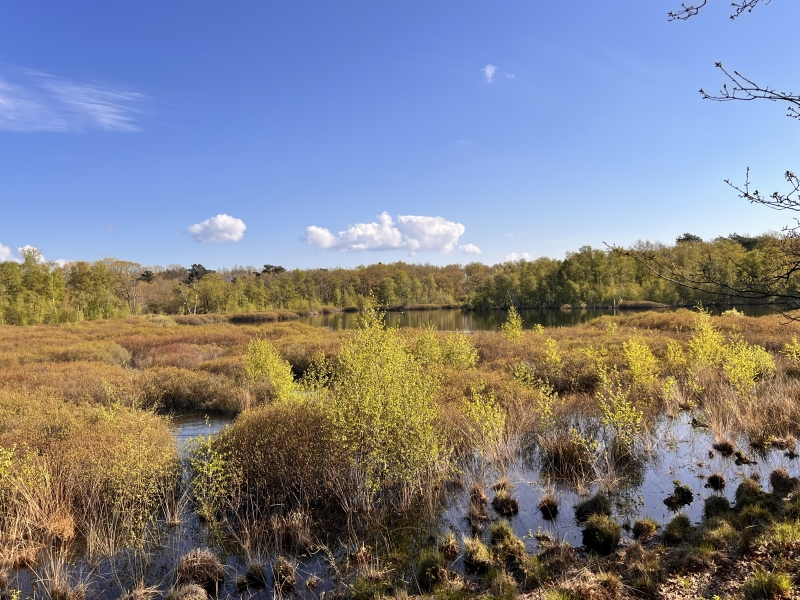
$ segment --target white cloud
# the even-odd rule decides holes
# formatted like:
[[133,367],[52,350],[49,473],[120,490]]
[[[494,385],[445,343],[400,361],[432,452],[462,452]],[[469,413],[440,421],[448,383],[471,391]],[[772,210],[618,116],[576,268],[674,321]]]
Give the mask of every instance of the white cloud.
[[482,70],[483,73],[486,79],[487,83],[493,83],[494,77],[497,67],[491,64],[487,64]]
[[7,72],[0,76],[0,130],[23,132],[47,131],[54,132],[82,131],[92,129],[132,132],[140,129],[138,121],[147,113],[140,107],[147,98],[142,94],[101,83],[82,83],[32,70],[16,71],[5,68]]
[[459,245],[459,249],[466,254],[478,254],[482,253],[482,250],[474,244],[468,244],[464,245]]
[[309,245],[324,249],[348,251],[405,249],[412,255],[418,252],[429,252],[448,253],[457,247],[466,252],[473,253],[480,250],[475,245],[458,246],[459,238],[464,234],[465,228],[462,224],[449,221],[441,217],[403,215],[398,217],[396,224],[388,213],[384,212],[377,217],[378,222],[366,223],[358,223],[335,235],[325,228],[310,225],[306,230],[305,239]]
[[397,227],[400,231],[411,253],[419,251],[429,251],[445,253],[451,252],[466,229],[462,224],[448,221],[442,217],[408,216],[399,216]]
[[[10,248],[0,243],[0,262],[10,261],[19,263],[22,262],[22,254],[31,251],[35,251],[37,255],[37,261],[43,264],[47,262],[45,258],[37,248],[31,245],[25,245],[17,248],[17,254],[14,254]],[[66,265],[68,261],[64,259],[58,259],[52,262],[61,267]]]
[[515,75],[510,73],[505,73],[505,77],[508,79],[515,79]]
[[196,242],[205,243],[223,243],[239,241],[243,237],[246,226],[242,220],[225,214],[219,214],[199,223],[191,225],[187,230],[194,238]]
[[524,252],[520,254],[512,253],[505,257],[505,261],[510,262],[517,262],[521,260],[529,261],[534,259],[528,252]]
[[6,262],[4,261],[14,260],[12,253],[11,248],[0,243],[0,262]]

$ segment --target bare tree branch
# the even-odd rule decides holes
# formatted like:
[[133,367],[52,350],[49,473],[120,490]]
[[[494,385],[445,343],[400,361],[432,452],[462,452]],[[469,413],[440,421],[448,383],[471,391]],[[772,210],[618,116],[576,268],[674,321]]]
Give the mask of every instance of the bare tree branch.
[[[786,171],[784,176],[791,188],[788,193],[781,193],[776,191],[766,196],[763,195],[757,190],[750,191],[751,186],[749,177],[750,171],[749,166],[747,169],[745,183],[741,186],[734,185],[730,180],[724,180],[727,184],[739,193],[739,197],[747,200],[752,203],[761,204],[775,210],[788,210],[800,212],[800,178],[791,171]],[[788,229],[794,231],[798,231],[798,226]],[[785,227],[783,231],[788,231]]]
[[787,92],[779,92],[769,87],[763,87],[736,71],[731,72],[725,69],[720,61],[714,65],[723,72],[729,80],[730,88],[728,83],[724,84],[718,95],[711,95],[701,88],[700,92],[703,98],[720,102],[737,101],[768,100],[774,102],[785,102],[789,104],[787,116],[800,120],[800,95]]
[[687,5],[682,3],[680,11],[670,11],[668,14],[668,21],[679,20],[687,20],[692,17],[697,15],[702,8],[707,4],[707,0],[703,0],[701,4],[695,5]]
[[[660,256],[656,253],[612,248],[616,252],[632,258],[659,277],[686,288],[706,293],[739,298],[746,301],[781,302],[793,309],[800,307],[800,219],[795,225],[784,227],[781,237],[759,252],[756,265],[747,260],[737,262],[726,258],[726,264],[715,263],[710,251],[700,266],[687,271],[678,266],[666,256]],[[710,94],[700,89],[703,99],[721,102],[763,100],[788,103],[788,116],[800,119],[800,95],[762,86],[738,72],[725,69],[720,61],[715,66],[723,72],[727,80],[718,94]],[[761,204],[775,210],[788,210],[800,212],[800,179],[790,170],[784,174],[789,186],[788,192],[763,195],[757,190],[751,190],[750,171],[748,167],[744,185],[736,185],[727,180],[727,184],[738,192],[740,197],[752,203]],[[697,0],[694,4],[681,3],[681,10],[668,12],[668,21],[687,20],[695,16],[708,5],[708,0]],[[733,0],[731,20],[752,11],[760,4],[770,4],[772,0]],[[799,316],[785,315],[793,320],[800,320]]]
[[[702,0],[700,4],[691,5],[681,4],[681,9],[677,11],[670,11],[668,14],[668,21],[681,20],[686,20],[697,15],[701,9],[707,5],[708,0]],[[734,11],[730,16],[731,19],[735,19],[746,12],[752,12],[755,7],[760,3],[769,4],[772,0],[740,0],[731,3],[731,6],[734,7]]]

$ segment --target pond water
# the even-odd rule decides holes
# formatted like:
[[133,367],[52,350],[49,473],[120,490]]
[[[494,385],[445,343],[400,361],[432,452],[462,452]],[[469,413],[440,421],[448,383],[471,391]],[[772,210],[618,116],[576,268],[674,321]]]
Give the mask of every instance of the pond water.
[[[718,493],[732,501],[737,487],[744,478],[757,476],[768,489],[769,472],[778,467],[786,468],[791,475],[797,475],[798,463],[781,450],[771,449],[758,454],[742,439],[734,439],[735,445],[758,464],[737,466],[733,458],[710,452],[714,438],[709,429],[691,427],[691,413],[681,412],[674,418],[663,417],[640,442],[643,457],[637,475],[626,478],[622,472],[606,479],[606,483],[616,479],[617,489],[612,498],[614,519],[631,525],[636,519],[648,516],[663,525],[675,515],[664,505],[664,499],[672,493],[676,480],[691,487],[695,499],[681,511],[697,524],[701,520],[704,499]],[[93,566],[79,560],[70,566],[72,578],[93,580],[88,597],[112,600],[134,585],[140,576],[166,590],[174,584],[175,565],[191,548],[210,547],[225,563],[226,575],[219,597],[236,597],[235,578],[249,568],[244,558],[226,549],[193,512],[188,496],[184,496],[176,523],[163,531],[163,536],[145,564],[138,563],[134,554],[124,552]],[[574,505],[597,489],[597,482],[588,484],[581,492],[573,486],[548,479],[541,471],[534,456],[532,461],[518,460],[506,473],[520,506],[519,514],[510,520],[515,533],[524,540],[528,551],[536,553],[539,544],[536,533],[540,531],[577,547],[582,545],[582,530],[574,517]],[[298,583],[291,595],[306,600],[317,600],[333,589],[334,579],[329,562],[343,556],[343,547],[331,547],[332,554],[320,553],[296,557]],[[185,450],[193,438],[218,432],[233,420],[232,416],[191,412],[171,416],[174,434]],[[451,495],[440,519],[440,531],[453,531],[458,538],[472,535],[466,517],[469,504],[468,491],[471,482],[468,474],[466,486]],[[548,491],[558,500],[559,514],[553,521],[544,520],[538,506],[541,497]],[[14,577],[18,587],[31,592],[37,585],[39,575],[21,568]],[[422,524],[404,523],[403,528],[417,532],[411,546],[418,548],[427,543],[429,530]],[[721,473],[728,483],[722,492],[713,492],[705,487],[708,475]],[[246,598],[275,598],[271,582],[261,590],[249,588]],[[482,479],[489,499],[495,494],[489,487],[501,473],[494,471]],[[275,556],[258,556],[270,574]],[[308,588],[304,583],[317,578],[320,585]],[[464,567],[460,558],[452,565],[456,571]],[[381,530],[380,536],[394,536],[392,530]],[[489,514],[494,520],[498,517],[490,507]]]
[[180,448],[185,448],[192,440],[201,435],[205,436],[217,433],[218,432],[233,421],[233,416],[219,413],[208,413],[200,411],[187,411],[170,416],[174,434],[178,442]]
[[[712,495],[723,495],[733,504],[736,487],[746,478],[757,477],[765,489],[769,489],[769,474],[776,468],[784,468],[796,477],[798,469],[797,460],[789,458],[783,450],[769,449],[758,453],[750,447],[745,439],[733,439],[737,450],[742,450],[755,464],[736,466],[734,456],[725,457],[711,449],[715,439],[709,429],[691,427],[692,415],[684,412],[673,419],[664,418],[644,441],[643,457],[638,475],[626,479],[623,473],[617,473],[617,487],[612,497],[613,517],[621,523],[631,525],[639,518],[650,517],[663,526],[678,513],[669,510],[663,501],[674,492],[675,483],[689,486],[694,496],[693,502],[679,510],[697,524],[702,520],[704,499]],[[548,479],[537,466],[518,463],[505,474],[514,486],[514,496],[519,500],[519,514],[510,520],[516,535],[525,539],[528,551],[536,551],[538,544],[534,533],[540,530],[559,540],[565,540],[577,547],[582,546],[582,528],[573,515],[575,505],[597,490],[596,482],[582,490],[582,494],[572,485]],[[465,517],[469,507],[468,493],[464,492],[454,499],[443,520],[443,528],[464,535],[470,535],[470,529]],[[549,490],[557,500],[559,513],[554,520],[545,520],[538,507],[541,499]],[[711,474],[722,474],[726,481],[725,488],[718,493],[704,486]],[[494,481],[487,481],[487,493],[491,501],[493,493],[489,487]],[[607,483],[614,483],[614,476],[607,478]]]
[[[439,331],[470,331],[497,330],[505,320],[507,312],[503,310],[470,311],[458,309],[444,309],[440,310],[412,310],[400,312],[386,312],[386,323],[391,327],[424,327],[432,324]],[[647,309],[585,308],[587,309],[522,309],[518,311],[523,320],[523,328],[530,329],[538,324],[546,327],[567,326],[579,324],[606,315],[628,315],[640,313]],[[300,322],[338,330],[355,328],[358,323],[359,313],[347,312],[300,318]],[[734,307],[747,316],[763,316],[777,313],[775,308],[765,305],[726,305],[706,307],[715,315]],[[667,312],[675,309],[655,309],[661,312]]]
[[[746,439],[734,439],[737,448],[754,460],[756,464],[736,466],[734,456],[725,457],[718,452],[710,452],[715,438],[709,429],[691,427],[691,413],[681,412],[674,418],[663,417],[651,433],[642,440],[642,460],[638,476],[627,479],[619,472],[614,502],[614,517],[623,523],[633,524],[635,520],[647,516],[664,525],[676,514],[666,507],[663,500],[671,494],[677,481],[690,487],[694,495],[694,501],[680,511],[698,524],[702,517],[704,499],[714,494],[724,495],[733,503],[736,488],[742,480],[755,475],[768,488],[769,472],[782,466],[794,475],[797,470],[797,461],[786,456],[782,450],[770,449],[757,454],[747,444]],[[574,486],[546,478],[537,465],[520,460],[505,473],[513,486],[513,492],[520,505],[520,512],[510,520],[516,534],[525,539],[528,551],[536,551],[536,537],[529,534],[541,530],[560,540],[565,540],[576,547],[581,545],[582,528],[574,519],[574,505],[596,491],[596,484],[591,484],[579,492]],[[232,421],[232,417],[194,412],[172,417],[176,436],[183,444],[197,436],[217,432]],[[441,530],[469,536],[470,529],[465,517],[469,508],[468,487],[451,498],[442,517]],[[559,515],[553,520],[544,520],[538,506],[541,498],[549,490],[559,502]],[[721,492],[715,492],[705,487],[708,476],[720,472],[728,483]],[[311,560],[300,564],[310,574],[321,576],[319,560]],[[487,495],[494,497],[490,487],[494,480],[485,480]]]

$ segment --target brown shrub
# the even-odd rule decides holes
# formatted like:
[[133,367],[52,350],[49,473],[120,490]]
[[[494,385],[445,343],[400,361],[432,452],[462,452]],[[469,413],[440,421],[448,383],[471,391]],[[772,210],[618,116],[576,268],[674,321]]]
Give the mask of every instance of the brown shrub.
[[139,389],[144,405],[158,405],[170,409],[187,409],[217,411],[238,412],[244,404],[243,391],[232,378],[203,371],[195,371],[173,367],[154,367],[144,371],[139,377]]
[[311,404],[278,403],[242,412],[231,427],[223,432],[218,442],[221,450],[228,454],[232,470],[240,475],[241,495],[254,511],[267,511],[272,504],[279,504],[289,507],[309,505],[324,506],[330,503],[331,493],[335,486],[345,484],[347,480],[347,464],[330,424],[322,409]]

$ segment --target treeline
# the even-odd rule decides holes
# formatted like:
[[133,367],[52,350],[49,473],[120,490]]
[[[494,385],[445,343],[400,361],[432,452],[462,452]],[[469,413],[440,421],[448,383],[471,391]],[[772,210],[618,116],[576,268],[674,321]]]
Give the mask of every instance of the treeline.
[[[43,261],[37,249],[22,249],[20,261],[0,262],[0,324],[34,324],[157,314],[235,313],[280,309],[299,311],[359,308],[375,300],[383,306],[435,306],[460,305],[477,309],[520,307],[604,306],[625,301],[647,301],[671,304],[717,303],[735,300],[725,292],[726,285],[733,285],[746,269],[749,277],[767,276],[780,260],[780,238],[769,234],[756,237],[733,235],[708,242],[687,233],[670,245],[639,242],[627,254],[585,246],[561,260],[547,258],[490,265],[478,264],[436,266],[428,264],[381,263],[353,268],[290,270],[273,265],[238,267],[213,271],[197,264],[187,268],[180,265],[150,266],[110,258],[90,263],[81,261],[60,265]],[[647,256],[685,272],[704,273],[716,282],[702,291],[689,289],[659,276],[641,260]]]

